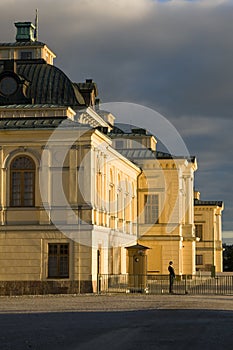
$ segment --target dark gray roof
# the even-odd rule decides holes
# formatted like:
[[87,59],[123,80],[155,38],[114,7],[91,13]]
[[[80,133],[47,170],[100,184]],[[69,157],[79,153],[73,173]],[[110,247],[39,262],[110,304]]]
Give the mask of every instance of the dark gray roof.
[[206,201],[195,199],[194,200],[194,205],[197,206],[216,206],[221,207],[223,206],[223,202],[221,201]]
[[0,130],[11,129],[53,129],[58,127],[67,128],[85,128],[86,126],[77,122],[72,121],[72,120],[62,116],[60,117],[35,117],[1,118],[0,121]]
[[0,46],[5,47],[11,47],[28,46],[38,46],[42,47],[40,46],[45,46],[46,44],[42,42],[36,41],[15,41],[17,42],[5,43],[0,43]]
[[131,160],[142,159],[155,159],[156,157],[156,153],[146,148],[135,149],[131,148],[133,149],[118,149],[116,150],[120,153],[125,157]]
[[17,61],[17,73],[23,77],[30,82],[27,93],[28,97],[33,99],[35,104],[53,104],[69,106],[73,106],[84,105],[84,101],[81,94],[75,86],[72,83],[68,77],[58,68],[54,66],[44,63],[39,62],[30,64],[30,62],[25,63]]
[[156,158],[159,159],[186,159],[188,162],[195,163],[196,159],[196,157],[194,156],[186,156],[172,155],[168,153],[159,151],[156,151]]
[[[43,59],[34,59],[30,60],[16,60],[16,73],[30,83],[26,92],[27,98],[31,99],[34,104],[53,104],[57,105],[70,106],[74,108],[84,107],[86,106],[86,102],[79,89],[77,84],[72,83],[70,79],[60,69],[55,66],[47,64]],[[4,69],[4,59],[0,63],[0,74]]]
[[152,136],[152,134],[147,130],[130,124],[120,123],[115,123],[115,124],[111,132],[111,136],[118,136],[116,137],[123,136],[128,136],[139,135],[137,136],[143,135]]
[[185,159],[192,163],[195,162],[195,157],[178,156],[174,156],[168,153],[157,151],[152,151],[151,149],[143,148],[139,148],[137,149],[133,148],[130,148],[126,149],[117,149],[117,151],[127,158],[131,160],[142,159]]
[[63,106],[54,104],[24,104],[26,105],[18,104],[15,104],[11,105],[0,105],[0,109],[17,109],[21,110],[28,109],[48,108],[63,108],[61,107],[67,108],[67,106]]

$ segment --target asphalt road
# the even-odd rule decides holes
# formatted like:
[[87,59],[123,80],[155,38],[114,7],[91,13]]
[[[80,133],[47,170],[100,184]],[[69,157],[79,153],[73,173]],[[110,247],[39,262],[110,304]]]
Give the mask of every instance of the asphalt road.
[[[105,349],[116,350],[179,349],[201,349],[208,350],[221,349],[228,350],[232,349],[233,335],[233,324],[232,297],[227,298],[215,297],[195,298],[172,296],[131,296],[125,297],[117,296],[51,297],[44,297],[0,298],[0,350],[25,350],[29,349],[46,350],[76,350]],[[198,299],[201,307],[197,305]]]

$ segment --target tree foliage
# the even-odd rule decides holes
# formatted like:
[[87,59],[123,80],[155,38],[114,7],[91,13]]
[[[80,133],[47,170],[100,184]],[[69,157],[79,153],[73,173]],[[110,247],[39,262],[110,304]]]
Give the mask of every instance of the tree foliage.
[[228,272],[233,271],[233,245],[229,245],[223,244],[223,250],[224,248],[223,255],[223,271],[224,271]]

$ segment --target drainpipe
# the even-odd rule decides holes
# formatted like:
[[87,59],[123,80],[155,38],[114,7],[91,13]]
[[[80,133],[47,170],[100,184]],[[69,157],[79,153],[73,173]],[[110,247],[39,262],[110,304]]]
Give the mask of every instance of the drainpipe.
[[214,228],[213,226],[213,235],[212,250],[212,262],[211,273],[211,277],[215,278],[216,276],[216,268],[214,259],[215,253],[215,237],[214,232],[215,234]]
[[139,195],[139,179],[143,172],[143,171],[140,167],[140,172],[137,177],[137,190],[136,188],[137,192],[137,219],[136,226],[137,224],[136,230],[137,228],[137,242],[138,244],[139,232],[139,199],[138,201]]

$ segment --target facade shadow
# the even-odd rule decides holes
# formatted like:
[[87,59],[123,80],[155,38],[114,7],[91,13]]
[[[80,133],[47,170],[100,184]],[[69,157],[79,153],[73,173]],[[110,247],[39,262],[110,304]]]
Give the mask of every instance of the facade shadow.
[[160,310],[116,312],[87,312],[33,313],[6,313],[0,315],[0,328],[1,350],[7,350],[11,349],[20,350],[34,349],[39,350],[82,350],[94,348],[99,349],[144,349],[201,349],[232,349],[232,333],[233,311],[186,310]]

